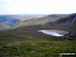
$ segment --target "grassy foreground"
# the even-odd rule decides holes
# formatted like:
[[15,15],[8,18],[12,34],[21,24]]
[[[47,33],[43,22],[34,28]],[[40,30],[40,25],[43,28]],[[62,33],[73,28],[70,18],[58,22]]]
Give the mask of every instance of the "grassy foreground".
[[62,52],[70,52],[68,53],[72,52],[75,53],[76,51],[76,41],[15,41],[11,42],[1,42],[0,45],[0,57],[60,57],[59,53],[60,54]]

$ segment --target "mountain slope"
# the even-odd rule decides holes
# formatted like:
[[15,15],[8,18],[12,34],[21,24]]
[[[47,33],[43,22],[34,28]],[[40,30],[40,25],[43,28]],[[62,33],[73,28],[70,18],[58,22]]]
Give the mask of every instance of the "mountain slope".
[[[40,18],[44,16],[44,15],[39,16],[41,15],[0,15],[0,23],[2,23],[7,26],[9,26],[10,29],[17,23],[22,21],[25,20],[33,18]],[[2,26],[1,25],[1,27],[2,27]]]
[[22,21],[18,23],[13,27],[15,28],[24,26],[37,25],[43,25],[49,22],[54,22],[60,18],[62,18],[66,16],[67,15],[61,15],[57,14],[59,15],[54,14],[53,15],[49,15],[41,18],[34,18],[27,20]]
[[[5,31],[1,31],[0,34],[1,39],[0,37],[1,40],[0,41],[6,41],[11,40],[9,41],[23,40],[33,40],[37,41],[44,40],[51,40],[52,42],[52,40],[56,41],[60,41],[63,40],[61,41],[66,40],[72,40],[70,41],[75,40],[76,40],[76,33],[75,35],[76,31],[76,22],[75,24],[76,20],[73,25],[69,25],[71,24],[67,25],[68,22],[71,22],[71,20],[74,20],[75,16],[74,15],[76,14],[70,14],[72,15],[68,15],[62,18],[60,18],[56,21],[53,22],[51,21],[48,22],[43,25],[38,24],[34,25],[30,25],[26,26],[26,25],[21,27],[19,27],[15,29]],[[50,36],[39,32],[37,31],[41,29],[52,29],[65,30],[69,31],[71,34],[68,35],[63,37],[56,37]],[[32,19],[31,18],[29,22],[31,22]],[[67,19],[64,23],[63,20],[64,20]],[[42,18],[38,19],[41,20],[41,19]],[[22,24],[24,25],[24,23]]]
[[[10,29],[14,24],[15,24],[20,21],[16,18],[12,16],[8,15],[1,15],[0,18],[0,23],[4,24],[5,26],[9,26]],[[2,27],[1,25],[0,27]],[[3,29],[5,29],[4,27]]]
[[69,30],[74,27],[75,27],[76,21],[76,14],[72,14],[68,15],[50,15],[42,18],[34,19],[26,20],[18,23],[13,27],[17,28],[15,27],[20,27],[21,29],[25,29],[30,28],[28,29],[34,28],[32,29],[38,28],[36,29],[44,28],[42,29],[46,28],[53,29],[58,29]]
[[56,22],[55,26],[57,27],[54,28],[62,28],[65,29],[62,27],[66,27],[64,28],[66,29],[70,30],[68,29],[74,30],[71,28],[76,28],[76,14],[73,14],[69,15],[56,21],[55,24]]

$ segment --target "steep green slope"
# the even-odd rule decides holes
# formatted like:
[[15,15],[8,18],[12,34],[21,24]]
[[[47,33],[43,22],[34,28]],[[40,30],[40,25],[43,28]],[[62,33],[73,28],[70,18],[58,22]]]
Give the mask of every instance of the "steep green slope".
[[76,14],[73,14],[69,15],[64,18],[62,18],[56,21],[55,24],[54,28],[66,30],[70,30],[76,32],[76,28],[75,30],[76,26]]

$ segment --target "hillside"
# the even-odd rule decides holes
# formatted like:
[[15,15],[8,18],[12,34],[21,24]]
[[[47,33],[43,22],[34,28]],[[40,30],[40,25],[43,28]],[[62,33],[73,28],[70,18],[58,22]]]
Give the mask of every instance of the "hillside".
[[5,30],[9,29],[9,26],[4,24],[0,23],[0,30]]
[[63,15],[57,14],[59,15],[54,14],[53,15],[49,15],[41,18],[32,18],[31,20],[29,19],[30,20],[25,20],[17,23],[14,27],[15,28],[25,26],[38,25],[45,25],[45,24],[50,22],[54,22],[59,19],[65,17],[67,15],[61,14]]
[[[15,18],[15,17],[8,15],[0,15],[0,23],[2,23],[6,26],[9,26],[9,29],[15,24],[20,21],[16,19],[18,18]],[[3,25],[0,26],[1,28],[2,26]],[[7,28],[2,28],[5,29]]]
[[[57,19],[53,19],[53,21],[50,19],[53,17],[49,17],[50,15],[45,18],[45,17],[43,18],[35,19],[35,22],[34,24],[34,21],[34,20],[32,19],[29,20],[21,21],[25,23],[21,23],[21,27],[19,24],[19,27],[17,27],[14,29],[2,31],[0,31],[0,57],[60,57],[60,53],[76,53],[76,21],[75,17],[76,15],[74,14],[70,14],[72,15],[68,15],[60,18],[58,16],[56,17],[60,19],[55,20]],[[66,30],[70,32],[70,34],[68,35],[66,35],[62,37],[56,37],[44,34],[40,32],[37,31],[41,29],[51,29]],[[76,57],[76,55],[72,56],[70,57]],[[48,19],[47,18],[49,18],[49,21],[45,21]],[[36,23],[36,22],[40,22],[41,21],[40,25],[39,23]],[[56,18],[55,16],[52,18]],[[44,21],[44,18],[46,19]],[[28,25],[25,24],[27,23]],[[32,21],[30,20],[33,20],[33,21]],[[43,19],[43,23],[42,22]],[[68,55],[67,57],[69,57]],[[44,23],[45,22],[47,23]]]
[[71,14],[69,15],[50,15],[40,18],[34,18],[29,20],[25,20],[17,23],[14,27],[15,28],[19,27],[20,28],[25,30],[25,28],[28,29],[26,28],[31,29],[33,29],[31,28],[36,29],[56,29],[69,30],[74,30],[72,28],[76,27],[75,26],[76,19],[75,21],[76,16],[75,18],[76,14]]
[[[0,23],[2,23],[7,26],[9,26],[9,29],[11,29],[15,24],[24,20],[25,20],[33,18],[40,18],[44,16],[45,15],[0,15]],[[5,29],[7,28],[2,28]],[[1,25],[0,27],[2,27]]]
[[53,28],[57,29],[70,30],[76,32],[76,28],[75,30],[76,26],[76,14],[71,14],[67,16],[56,21]]
[[[71,19],[73,20],[76,17],[74,16],[75,14],[68,15],[58,19],[57,21],[54,21],[54,22],[53,21],[50,21],[48,23],[45,23],[46,24],[40,25],[40,24],[35,24],[34,22],[33,24],[35,24],[35,25],[28,25],[27,27],[26,24],[27,22],[31,24],[32,22],[31,20],[33,20],[34,19],[26,20],[27,22],[24,21],[25,22],[25,24],[23,23],[22,24],[25,25],[25,26],[10,30],[7,31],[2,31],[0,32],[1,41],[5,41],[5,40],[57,40],[57,41],[60,41],[60,40],[76,40],[75,34],[76,32],[75,31],[76,31],[76,29],[75,28],[76,26],[72,24],[72,25],[69,24],[68,26],[66,23],[70,22]],[[53,37],[53,36],[51,36],[38,32],[38,30],[40,30],[40,29],[58,29],[58,30],[66,30],[72,33],[71,34],[67,36],[64,36],[64,37]],[[41,21],[41,19],[44,20],[43,18],[37,19],[38,21]],[[65,22],[60,22],[60,21],[66,20]],[[46,19],[45,19],[45,22],[46,22]],[[72,37],[74,37],[73,39]],[[54,16],[56,18],[56,17]],[[49,18],[50,19],[50,17]],[[48,16],[47,16],[48,17]],[[67,20],[66,20],[67,19]],[[35,20],[36,21],[36,20]],[[29,22],[28,22],[29,21]],[[30,22],[31,22],[31,23]],[[75,22],[74,22],[75,23]],[[6,37],[7,36],[7,37]]]

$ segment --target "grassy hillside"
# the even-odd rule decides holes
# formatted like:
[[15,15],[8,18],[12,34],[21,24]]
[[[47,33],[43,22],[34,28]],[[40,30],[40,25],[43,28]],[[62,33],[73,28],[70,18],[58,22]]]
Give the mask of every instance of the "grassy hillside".
[[[41,15],[0,15],[0,23],[2,23],[7,26],[9,26],[9,28],[11,28],[17,23],[21,21],[33,18],[40,18],[44,16],[44,15],[39,16]],[[1,26],[4,30],[5,29],[7,28],[3,28],[1,25],[0,28]]]
[[46,24],[46,23],[53,22],[57,21],[57,20],[66,16],[67,15],[57,15],[53,14],[55,15],[50,15],[40,18],[33,18],[28,20],[22,21],[18,23],[13,27],[15,28],[24,26],[37,25],[42,25],[42,26]]
[[[75,15],[76,14],[71,14],[73,15],[70,15],[62,17],[62,18],[57,16],[57,18],[58,18],[60,19],[53,19],[53,21],[50,19],[53,18],[51,17],[56,18],[55,16],[50,17],[49,17],[50,15],[46,17],[48,18],[43,17],[45,18],[35,19],[35,23],[34,24],[34,19],[23,21],[25,23],[21,23],[21,27],[19,23],[19,25],[20,27],[10,30],[4,31],[0,31],[0,57],[60,57],[60,53],[66,53],[64,52],[69,53],[76,53],[76,28],[75,30],[76,26],[76,21],[71,25],[70,23],[73,19],[74,21]],[[70,32],[70,34],[62,37],[55,37],[51,36],[38,32],[39,29],[53,29],[66,30]],[[36,23],[37,21],[40,22],[41,20],[41,23]],[[76,57],[76,56],[72,56],[72,57]],[[26,24],[27,22],[28,26]],[[45,21],[48,20],[50,21]],[[69,25],[66,24],[68,23]],[[42,22],[43,20],[43,24]],[[33,25],[30,25],[31,24]]]
[[41,18],[37,19],[33,19],[27,20],[17,23],[14,27],[14,28],[21,27],[17,29],[19,29],[24,30],[25,28],[28,29],[57,29],[66,30],[75,31],[71,28],[75,28],[76,26],[74,24],[76,21],[75,19],[74,23],[72,23],[73,21],[76,17],[75,18],[76,14],[71,14],[69,15],[51,15]]

